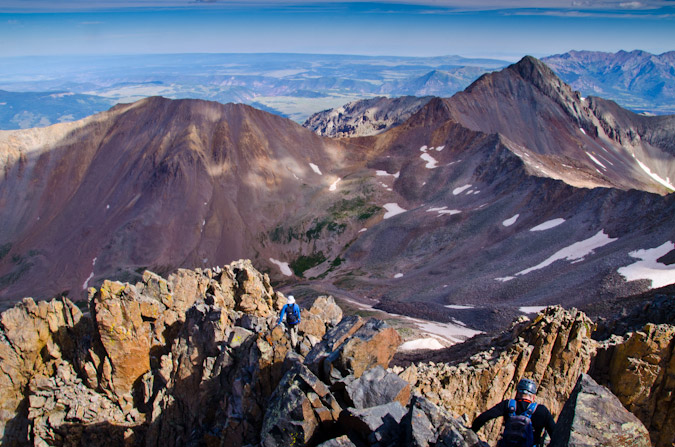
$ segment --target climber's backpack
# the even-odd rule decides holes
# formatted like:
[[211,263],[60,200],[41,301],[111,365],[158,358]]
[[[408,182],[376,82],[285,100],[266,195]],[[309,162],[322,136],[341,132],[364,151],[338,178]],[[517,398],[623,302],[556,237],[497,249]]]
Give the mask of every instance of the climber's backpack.
[[289,305],[289,307],[286,319],[288,324],[291,325],[295,325],[299,323],[300,317],[299,312],[299,308],[296,303],[291,305]]
[[508,409],[509,413],[504,425],[504,430],[501,438],[498,443],[498,447],[530,447],[534,446],[534,433],[531,418],[537,407],[536,403],[530,403],[528,407],[524,413],[520,415],[516,415],[516,400],[510,399],[508,405]]

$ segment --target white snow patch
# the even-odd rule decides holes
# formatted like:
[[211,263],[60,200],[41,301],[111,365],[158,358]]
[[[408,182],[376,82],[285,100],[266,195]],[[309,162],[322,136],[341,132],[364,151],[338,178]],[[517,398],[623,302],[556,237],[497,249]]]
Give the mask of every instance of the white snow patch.
[[636,160],[640,167],[653,179],[659,183],[672,191],[675,191],[675,186],[671,183],[670,178],[663,179],[656,174],[651,171],[646,165],[636,158]]
[[533,271],[541,269],[550,265],[559,260],[564,260],[573,261],[582,259],[586,256],[593,253],[595,249],[602,247],[618,239],[616,238],[611,238],[602,230],[591,238],[573,244],[560,250],[541,263],[535,266],[516,273],[519,276],[524,275]]
[[468,184],[463,186],[455,188],[453,191],[453,195],[457,195],[460,194],[470,188],[471,188],[472,185]]
[[107,203],[106,209],[110,209],[110,205],[108,204]]
[[94,257],[92,261],[92,271],[91,273],[84,282],[82,288],[82,290],[86,290],[88,288],[88,284],[91,279],[93,279],[94,275],[94,271],[93,267],[95,266],[97,259],[97,257]]
[[408,341],[400,345],[398,349],[401,351],[428,350],[437,350],[445,348],[436,338],[429,337],[427,338],[417,339]]
[[428,154],[426,153],[425,153],[420,156],[421,159],[427,162],[426,163],[425,167],[428,169],[435,169],[437,166],[437,160],[436,160]]
[[630,256],[640,260],[633,264],[618,269],[618,272],[628,281],[643,279],[647,279],[653,282],[651,288],[658,288],[675,283],[675,265],[667,265],[657,262],[657,259],[675,249],[673,242],[669,241],[656,248],[633,251],[629,253]]
[[403,273],[398,273],[394,275],[394,278],[400,278],[404,276]]
[[582,133],[586,135],[586,133],[584,129],[580,127],[579,128],[579,129]]
[[360,233],[367,231],[367,228],[361,228],[363,229],[359,230],[359,234]]
[[519,308],[519,311],[523,313],[530,314],[537,314],[546,308],[546,306],[525,306]]
[[559,218],[555,219],[553,219],[545,222],[530,229],[529,231],[542,231],[546,230],[551,229],[560,225],[565,222],[565,219]]
[[443,145],[438,147],[437,146],[436,151],[440,152],[441,151],[445,148],[445,145]]
[[309,163],[309,164],[313,171],[319,175],[323,175],[321,171],[317,165],[313,163]]
[[403,213],[407,211],[399,206],[398,204],[394,203],[388,203],[382,206],[387,210],[387,211],[383,217],[384,219],[388,219],[397,215]]
[[273,258],[269,258],[270,262],[277,265],[280,269],[282,274],[286,276],[292,276],[292,271],[288,263],[279,261]]
[[606,170],[607,168],[597,159],[591,154],[588,152],[586,152],[587,156],[595,163],[599,166]]
[[451,309],[465,310],[466,309],[473,309],[474,307],[475,306],[461,305],[445,305],[444,307]]
[[503,221],[502,224],[503,226],[507,227],[512,225],[516,222],[519,217],[519,214],[517,214],[512,217]]
[[[444,323],[432,322],[399,315],[392,313],[388,315],[401,317],[406,321],[413,323],[422,331],[429,335],[438,337],[453,344],[461,342],[483,332],[477,331],[452,323]],[[374,310],[373,307],[359,302],[343,296],[342,298],[362,309],[370,310]]]
[[462,213],[460,212],[462,211],[453,209],[454,210],[449,210],[448,211],[447,206],[442,207],[429,208],[426,212],[436,212],[440,215],[452,215]]
[[428,148],[426,145],[424,145],[420,147],[420,151],[422,152],[426,152]]
[[499,277],[494,279],[501,282],[507,282],[512,280],[516,278],[512,276],[508,276],[506,277]]
[[337,187],[337,185],[341,180],[341,178],[337,178],[337,180],[330,185],[329,190],[330,191],[336,191]]
[[481,333],[480,331],[476,331],[466,327],[451,323],[442,323],[434,322],[412,319],[419,327],[423,331],[443,337],[453,342],[460,342]]
[[392,176],[396,178],[398,178],[400,174],[400,171],[394,174],[390,174],[386,171],[382,170],[377,170],[376,172],[376,176]]

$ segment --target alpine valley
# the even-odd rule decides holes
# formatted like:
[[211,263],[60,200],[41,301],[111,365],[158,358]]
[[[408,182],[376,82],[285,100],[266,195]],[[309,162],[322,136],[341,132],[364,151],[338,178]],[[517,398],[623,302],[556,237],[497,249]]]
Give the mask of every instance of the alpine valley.
[[[523,307],[557,304],[576,306],[627,296],[675,282],[675,227],[672,222],[675,204],[675,116],[640,116],[599,97],[581,97],[539,60],[528,56],[501,71],[483,75],[465,90],[449,98],[424,98],[407,120],[391,119],[386,131],[361,137],[324,138],[288,119],[244,105],[151,97],[76,121],[47,127],[0,132],[0,296],[5,309],[27,295],[41,300],[64,294],[74,300],[86,299],[87,289],[107,279],[137,281],[146,269],[165,275],[181,267],[211,267],[246,258],[269,276],[276,287],[305,295],[323,293],[375,306],[390,312],[442,322],[458,320],[477,330],[502,327]],[[410,111],[405,102],[385,100],[395,105],[392,115]]]

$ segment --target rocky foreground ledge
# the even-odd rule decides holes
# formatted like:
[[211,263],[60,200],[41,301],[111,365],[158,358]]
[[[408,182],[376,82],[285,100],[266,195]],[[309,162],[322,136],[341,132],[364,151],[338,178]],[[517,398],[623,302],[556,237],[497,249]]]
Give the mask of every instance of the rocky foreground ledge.
[[[274,324],[286,298],[271,288],[268,278],[255,270],[249,261],[239,261],[219,270],[180,270],[166,279],[147,271],[138,285],[105,281],[99,290],[91,289],[88,313],[64,298],[35,303],[30,297],[0,315],[0,433],[2,446],[327,446],[478,446],[479,438],[465,426],[475,415],[513,393],[513,384],[524,375],[541,382],[540,398],[559,418],[552,446],[671,446],[675,438],[675,357],[673,353],[675,326],[647,324],[644,329],[599,342],[592,339],[593,323],[582,313],[552,306],[533,320],[517,320],[510,330],[495,337],[480,336],[444,351],[444,361],[416,362],[388,368],[402,339],[383,321],[344,315],[331,297],[318,297],[310,308],[303,311],[298,352],[292,350],[283,330]],[[494,442],[499,432],[499,422],[485,427],[480,435]]]

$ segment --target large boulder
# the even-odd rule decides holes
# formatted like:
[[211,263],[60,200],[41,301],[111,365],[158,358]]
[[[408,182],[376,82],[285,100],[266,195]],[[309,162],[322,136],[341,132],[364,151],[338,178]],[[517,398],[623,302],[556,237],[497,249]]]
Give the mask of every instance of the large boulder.
[[429,447],[433,446],[442,447],[474,447],[480,445],[480,440],[474,432],[466,427],[462,422],[454,418],[446,411],[436,406],[424,397],[417,395],[411,401],[405,427],[405,445],[411,447]]
[[642,422],[634,415],[624,408],[619,399],[606,388],[598,384],[588,375],[582,373],[570,397],[559,416],[550,447],[584,447],[588,446],[605,447],[651,447],[649,433]]
[[407,406],[410,400],[411,390],[409,383],[402,379],[395,373],[387,371],[379,365],[364,372],[361,376],[347,383],[345,391],[353,407],[358,409],[362,409],[380,405],[395,401],[399,402],[403,407]]
[[335,383],[351,375],[355,378],[359,378],[366,370],[376,366],[388,367],[397,349],[401,342],[401,338],[395,330],[382,321],[372,318],[365,321],[357,316],[343,318],[341,323],[329,332],[321,343],[317,344],[308,355],[305,362],[314,373],[331,383]]
[[401,438],[402,428],[400,424],[408,411],[398,402],[390,402],[382,405],[362,409],[350,408],[346,409],[340,417],[340,425],[350,432],[355,433],[364,444],[371,446],[396,446]]

